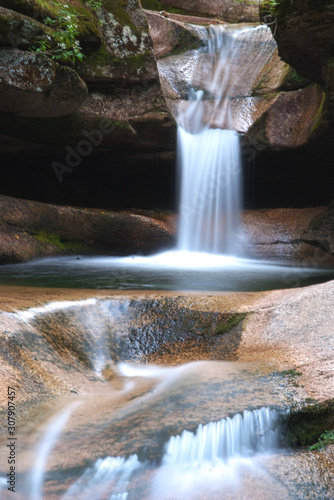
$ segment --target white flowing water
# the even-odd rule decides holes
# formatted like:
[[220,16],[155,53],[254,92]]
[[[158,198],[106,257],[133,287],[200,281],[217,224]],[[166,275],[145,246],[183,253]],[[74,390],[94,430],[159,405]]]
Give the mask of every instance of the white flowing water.
[[180,211],[181,218],[178,245],[181,251],[211,252],[218,254],[234,255],[238,253],[239,244],[241,199],[240,184],[241,169],[240,164],[239,141],[237,133],[232,130],[204,130],[200,133],[195,135],[189,133],[180,127],[178,131],[178,138],[180,153],[180,160],[182,171]]
[[[231,484],[231,473],[236,480],[241,469],[245,468],[253,474],[255,465],[246,458],[266,453],[277,451],[279,438],[278,417],[278,412],[266,407],[257,410],[245,411],[241,414],[204,425],[200,425],[195,433],[185,431],[179,436],[172,436],[166,445],[166,451],[162,459],[162,465],[155,470],[147,488],[150,492],[147,498],[151,500],[156,500],[162,498],[177,498],[190,499],[197,498],[199,486],[196,482],[200,476],[201,480],[200,489],[209,491],[212,487],[213,471],[215,487]],[[151,466],[148,462],[140,462],[137,455],[132,455],[127,459],[123,457],[108,457],[97,460],[93,466],[87,469],[81,477],[73,484],[62,498],[62,500],[88,500],[93,490],[96,498],[107,498],[111,500],[136,498],[136,494],[131,484],[136,476],[142,482]],[[198,491],[194,491],[194,482]]]
[[[246,96],[250,94],[252,86],[259,72],[271,56],[275,48],[275,43],[267,27],[248,28],[217,26],[210,27],[207,49],[203,54],[194,73],[194,87],[187,110],[179,116],[178,139],[178,159],[180,175],[180,219],[178,245],[180,250],[231,255],[240,255],[241,240],[240,213],[242,206],[241,184],[242,174],[240,155],[239,137],[235,129],[231,101],[238,95]],[[245,47],[259,46],[259,51],[246,51]],[[254,58],[247,56],[254,53]]]
[[23,490],[26,494],[26,498],[33,500],[41,500],[44,498],[43,493],[43,484],[47,461],[52,450],[56,444],[61,433],[75,407],[77,407],[79,403],[73,403],[68,406],[61,412],[56,414],[49,425],[48,425],[42,438],[36,449],[36,457],[35,462],[28,480],[24,483]]
[[245,130],[253,122],[252,105],[247,104],[259,75],[266,74],[265,67],[277,47],[268,26],[223,25],[209,27],[206,47],[189,55],[191,62],[195,61],[190,77],[192,88],[188,100],[180,103],[181,112],[175,113],[178,124],[178,161],[180,172],[180,219],[176,249],[149,256],[110,257],[57,257],[38,260],[22,264],[2,265],[0,271],[0,282],[6,284],[79,288],[238,291],[255,291],[302,286],[322,281],[332,276],[332,270],[322,269],[324,261],[322,257],[316,259],[313,267],[284,265],[282,261],[277,262],[249,259],[243,248],[246,239],[242,234],[240,211],[242,207],[242,172],[238,130]]
[[220,462],[227,462],[237,456],[247,457],[259,452],[268,452],[277,449],[279,436],[277,427],[278,413],[270,408],[264,407],[258,410],[246,411],[231,418],[227,418],[217,422],[212,422],[204,426],[200,425],[195,433],[184,431],[181,436],[171,437],[167,445],[163,465],[181,467],[196,467],[204,464],[215,465]]
[[[73,484],[62,498],[62,500],[91,500],[93,491],[96,499],[102,498],[109,493],[107,497],[111,500],[126,500],[128,496],[127,488],[132,474],[137,470],[143,468],[142,464],[139,461],[137,455],[132,455],[127,459],[120,457],[108,457],[97,460],[95,464],[85,472],[79,480]],[[112,485],[113,492],[110,497],[110,485]]]

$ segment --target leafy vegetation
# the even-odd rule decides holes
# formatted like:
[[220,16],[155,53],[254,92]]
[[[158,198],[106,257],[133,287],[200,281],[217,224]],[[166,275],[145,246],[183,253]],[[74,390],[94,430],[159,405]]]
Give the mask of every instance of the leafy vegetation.
[[102,9],[103,5],[103,4],[102,0],[86,0],[87,3],[89,7],[90,7],[95,11],[97,12]]
[[[75,64],[78,61],[83,61],[84,57],[78,38],[80,33],[77,17],[74,13],[70,11],[68,5],[53,2],[53,5],[57,7],[57,15],[54,19],[48,16],[44,19],[44,24],[53,28],[54,30],[53,37],[53,41],[40,40],[36,45],[30,47],[30,50],[38,52],[46,52],[50,54],[53,59],[62,62]],[[99,3],[99,0],[90,0],[95,3]]]
[[323,402],[312,404],[295,409],[288,413],[285,419],[285,423],[287,428],[287,436],[288,444],[294,447],[308,447],[308,449],[318,449],[334,441],[334,430],[329,431],[326,429],[334,429],[334,399]]
[[334,430],[328,431],[328,430],[323,433],[320,436],[317,443],[309,447],[309,450],[320,450],[324,448],[326,446],[330,444],[334,443]]

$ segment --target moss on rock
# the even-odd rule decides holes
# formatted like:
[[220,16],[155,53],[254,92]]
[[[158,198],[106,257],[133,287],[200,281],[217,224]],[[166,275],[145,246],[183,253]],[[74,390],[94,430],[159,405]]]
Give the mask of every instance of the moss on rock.
[[233,328],[239,325],[239,323],[243,321],[246,317],[246,313],[236,313],[234,314],[227,314],[222,320],[218,322],[213,332],[214,335],[220,335],[224,334],[228,332]]
[[59,234],[55,233],[49,233],[42,231],[37,234],[32,236],[40,242],[44,244],[44,243],[49,244],[55,246],[60,250],[69,251],[73,251],[73,252],[82,250],[84,246],[82,241],[76,240],[69,240],[62,238]]
[[301,447],[310,446],[318,442],[319,438],[323,433],[325,431],[334,429],[334,398],[325,402],[308,405],[290,412],[284,419],[287,426],[287,431],[286,436],[289,444],[294,447]]

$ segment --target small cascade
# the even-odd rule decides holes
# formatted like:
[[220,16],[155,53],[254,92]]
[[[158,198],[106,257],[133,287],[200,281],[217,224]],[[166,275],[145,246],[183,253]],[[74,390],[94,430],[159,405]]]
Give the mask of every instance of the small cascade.
[[91,500],[93,491],[95,498],[104,498],[106,494],[110,495],[110,488],[112,488],[112,492],[111,496],[106,496],[111,500],[127,500],[128,496],[127,488],[131,477],[133,473],[143,467],[139,461],[137,455],[132,455],[127,459],[120,457],[109,457],[97,460],[93,467],[89,468],[85,472],[77,482],[73,484],[62,498],[62,500]]
[[237,456],[248,457],[257,453],[269,452],[277,449],[279,436],[277,425],[278,415],[277,411],[264,407],[258,410],[246,411],[231,418],[222,419],[221,421],[199,426],[195,434],[186,430],[180,436],[172,437],[167,444],[166,453],[162,463],[167,466],[186,467],[200,466],[206,463],[214,465],[221,461],[227,462]]
[[[240,146],[233,115],[233,101],[239,96],[248,96],[259,72],[271,56],[276,46],[268,28],[263,26],[255,28],[212,26],[209,31],[207,47],[198,60],[198,66],[194,72],[193,90],[186,110],[178,118],[178,160],[180,175],[180,218],[178,248],[185,251],[216,253],[228,255],[240,255],[240,212],[242,207]],[[249,57],[248,46],[258,46],[255,57]]]
[[[179,436],[171,437],[165,447],[166,451],[162,459],[161,466],[156,469],[153,463],[145,462],[140,462],[137,455],[133,455],[128,458],[120,457],[108,457],[99,459],[91,466],[83,474],[68,490],[62,497],[62,500],[89,500],[93,491],[96,498],[109,498],[113,500],[133,500],[137,498],[136,487],[132,486],[136,476],[140,484],[151,491],[149,499],[165,498],[179,497],[180,492],[174,491],[174,487],[178,490],[180,483],[180,474],[187,478],[190,473],[192,480],[187,484],[182,486],[182,499],[198,498],[192,489],[192,482],[201,477],[201,488],[211,488],[210,482],[213,478],[212,473],[214,469],[214,479],[220,481],[226,479],[232,471],[236,473],[240,467],[252,467],[253,463],[243,460],[252,456],[277,451],[279,438],[278,417],[278,412],[267,407],[258,410],[246,411],[233,417],[199,426],[196,433],[185,431]],[[152,471],[153,475],[146,486],[147,476],[147,471]],[[229,468],[229,462],[233,462],[233,466]]]
[[[122,329],[129,304],[128,300],[113,300],[105,301],[92,298],[79,301],[70,301],[52,302],[36,308],[30,308],[24,311],[18,311],[14,313],[2,313],[2,321],[15,322],[18,326],[18,330],[15,334],[16,340],[28,344],[31,351],[36,350],[36,357],[43,347],[46,351],[51,345],[57,352],[61,344],[60,357],[65,348],[86,366],[94,371],[97,375],[101,375],[105,367],[115,366],[118,356],[115,338]],[[23,323],[26,331],[30,331],[31,335],[22,334],[19,325]]]

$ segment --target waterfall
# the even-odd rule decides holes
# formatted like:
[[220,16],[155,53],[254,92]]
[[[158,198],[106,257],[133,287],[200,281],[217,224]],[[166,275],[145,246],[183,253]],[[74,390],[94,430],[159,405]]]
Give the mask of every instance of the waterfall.
[[[210,488],[213,478],[212,473],[214,469],[214,479],[219,481],[231,481],[230,474],[235,474],[241,466],[250,468],[254,465],[245,458],[267,452],[277,451],[279,438],[278,417],[278,412],[267,407],[258,410],[246,411],[237,415],[204,425],[200,425],[195,434],[185,430],[180,436],[173,436],[166,444],[161,466],[156,469],[155,473],[151,478],[149,488],[151,492],[149,499],[154,500],[158,498],[197,498],[197,492],[193,492],[193,482],[200,477],[202,482],[201,488]],[[140,462],[137,455],[133,455],[128,458],[120,457],[108,457],[99,459],[91,466],[83,474],[68,490],[61,500],[88,500],[94,490],[95,497],[125,500],[139,498],[136,491],[132,486],[135,477],[140,478],[140,485],[145,484],[147,472],[154,470],[154,464],[147,462]],[[182,492],[178,491],[183,478],[187,478],[186,485],[182,484]]]
[[142,467],[138,459],[137,455],[133,455],[126,459],[119,457],[107,457],[104,459],[98,459],[92,467],[86,470],[82,477],[75,483],[73,484],[62,498],[62,500],[73,500],[71,499],[91,500],[93,490],[95,498],[104,498],[112,484],[113,493],[107,497],[111,500],[126,500],[128,496],[126,489],[133,473]]
[[163,464],[169,466],[183,467],[198,466],[208,463],[214,465],[221,461],[226,462],[236,456],[249,456],[258,452],[267,452],[277,449],[278,443],[278,434],[277,425],[278,413],[270,408],[264,407],[258,410],[246,411],[231,418],[222,419],[218,422],[212,422],[206,425],[200,425],[195,433],[185,431],[179,436],[171,437],[166,448]]
[[[249,96],[254,82],[259,72],[271,56],[275,47],[275,43],[267,27],[261,26],[256,28],[228,26],[210,26],[207,47],[202,53],[193,77],[193,87],[187,108],[178,118],[178,164],[180,175],[180,218],[178,244],[179,250],[234,255],[240,254],[240,212],[242,207],[240,146],[238,134],[235,129],[233,114],[233,99],[239,96]],[[253,58],[249,56],[248,47],[255,48]]]

